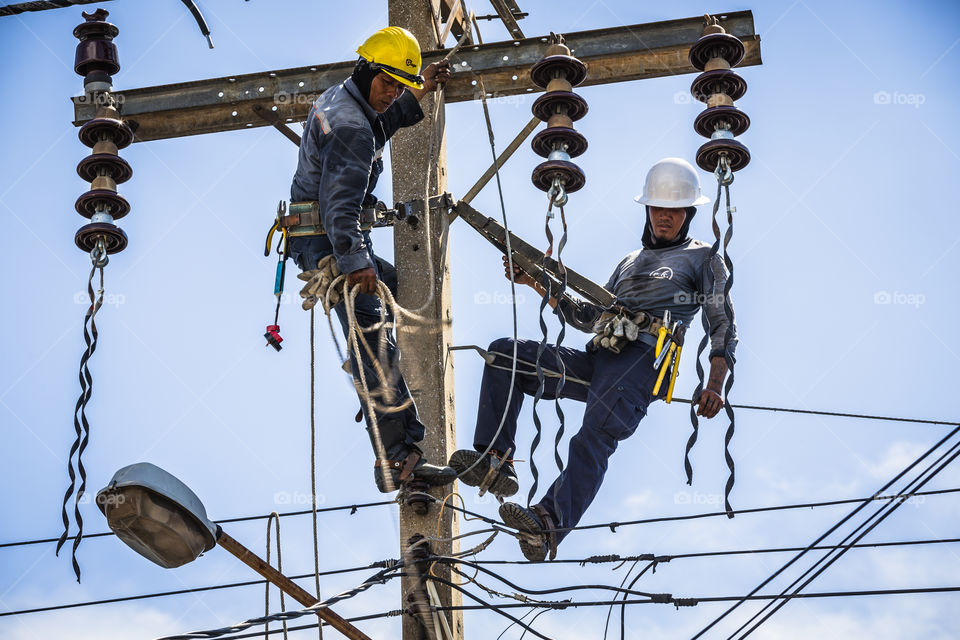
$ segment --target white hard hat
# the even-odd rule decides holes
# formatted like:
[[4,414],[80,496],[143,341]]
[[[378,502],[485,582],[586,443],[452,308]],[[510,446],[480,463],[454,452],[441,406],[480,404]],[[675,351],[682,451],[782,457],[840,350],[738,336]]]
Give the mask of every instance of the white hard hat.
[[702,195],[698,175],[693,166],[685,160],[680,158],[666,158],[653,165],[647,174],[642,193],[634,198],[636,202],[645,205],[672,208],[676,208],[703,205],[709,203],[710,199]]

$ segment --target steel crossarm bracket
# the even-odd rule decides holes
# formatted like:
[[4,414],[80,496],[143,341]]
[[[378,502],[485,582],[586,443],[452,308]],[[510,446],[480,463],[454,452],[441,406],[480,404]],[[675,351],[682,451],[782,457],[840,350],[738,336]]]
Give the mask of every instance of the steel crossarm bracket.
[[[549,257],[511,232],[510,243],[514,262],[525,272],[539,282],[543,282],[543,275],[548,276],[558,290],[561,280],[560,264],[554,259]],[[458,202],[453,208],[454,212],[505,255],[507,250],[505,228],[497,221],[484,215],[464,202]],[[615,296],[606,289],[564,265],[567,279],[567,288],[575,292],[589,302],[603,308],[608,308],[614,304]]]

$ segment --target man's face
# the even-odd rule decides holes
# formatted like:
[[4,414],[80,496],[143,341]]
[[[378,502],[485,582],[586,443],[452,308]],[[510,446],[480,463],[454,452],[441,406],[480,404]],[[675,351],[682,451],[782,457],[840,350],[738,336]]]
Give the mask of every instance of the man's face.
[[383,113],[390,107],[392,103],[402,95],[404,89],[404,85],[395,79],[382,72],[372,79],[368,101],[371,107],[378,113]]
[[660,240],[669,242],[676,239],[686,218],[686,212],[684,208],[670,208],[650,206],[649,212],[651,227],[656,238]]

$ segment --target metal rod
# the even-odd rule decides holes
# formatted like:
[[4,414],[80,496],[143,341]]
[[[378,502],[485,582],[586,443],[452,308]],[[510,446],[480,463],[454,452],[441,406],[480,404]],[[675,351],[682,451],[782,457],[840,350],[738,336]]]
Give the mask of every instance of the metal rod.
[[260,105],[255,105],[252,110],[265,121],[269,123],[295,144],[299,147],[301,142],[301,136],[298,135],[277,116],[275,112],[266,110]]
[[499,167],[502,167],[505,163],[541,122],[537,117],[533,117],[498,157],[496,163],[492,164],[468,191],[460,201],[469,204],[473,199],[491,179],[495,174]]
[[[308,607],[318,603],[317,599],[244,546],[221,529],[217,540],[218,544],[302,605]],[[316,610],[317,616],[351,640],[371,640],[368,636],[328,608]]]

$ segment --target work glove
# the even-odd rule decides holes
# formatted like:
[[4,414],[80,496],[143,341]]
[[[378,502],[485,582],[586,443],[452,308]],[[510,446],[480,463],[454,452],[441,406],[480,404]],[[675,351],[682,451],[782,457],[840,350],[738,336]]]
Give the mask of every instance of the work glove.
[[[341,292],[336,289],[330,291],[330,285],[340,274],[336,261],[330,256],[318,261],[318,268],[300,273],[297,277],[306,282],[299,294],[303,299],[302,306],[303,310],[312,310],[319,300],[327,314],[342,300]],[[330,293],[328,302],[327,298],[328,290]]]

